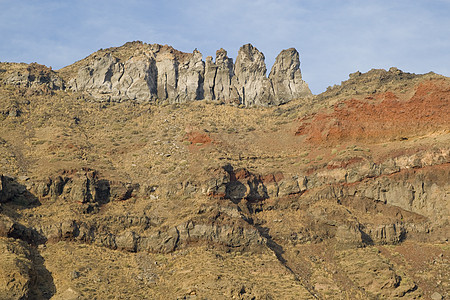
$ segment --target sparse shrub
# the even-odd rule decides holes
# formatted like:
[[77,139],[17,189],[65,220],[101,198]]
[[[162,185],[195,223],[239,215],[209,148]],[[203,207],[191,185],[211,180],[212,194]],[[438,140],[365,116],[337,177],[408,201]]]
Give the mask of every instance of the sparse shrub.
[[36,141],[34,141],[33,140],[32,145],[41,145],[47,142],[45,141],[47,140],[40,140]]
[[309,151],[306,151],[302,153],[298,156],[302,157],[305,157],[309,155]]

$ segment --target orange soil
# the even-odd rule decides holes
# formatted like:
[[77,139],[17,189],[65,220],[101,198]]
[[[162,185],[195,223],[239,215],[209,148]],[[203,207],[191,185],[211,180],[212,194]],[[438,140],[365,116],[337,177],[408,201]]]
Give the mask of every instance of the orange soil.
[[450,98],[450,82],[442,80],[430,80],[420,84],[411,98],[404,100],[397,95],[391,92],[382,93],[367,97],[363,100],[353,99],[336,103],[331,113],[317,113],[300,119],[300,123],[295,135],[305,135],[310,143],[317,144],[324,142],[334,142],[350,140],[379,140],[389,138],[393,139],[429,133],[438,130],[448,130],[450,126],[449,102]]

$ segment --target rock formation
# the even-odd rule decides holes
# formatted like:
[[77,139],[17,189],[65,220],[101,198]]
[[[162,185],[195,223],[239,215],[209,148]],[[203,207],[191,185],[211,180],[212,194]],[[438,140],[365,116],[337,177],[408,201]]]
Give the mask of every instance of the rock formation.
[[23,63],[18,64],[16,63],[6,63],[10,68],[10,70],[5,70],[6,74],[4,82],[8,84],[28,88],[36,88],[40,86],[44,86],[51,90],[62,90],[65,88],[64,83],[60,76],[56,72],[45,66],[36,63],[32,63],[28,65]]
[[302,79],[300,68],[299,54],[295,48],[289,48],[291,49],[284,50],[278,55],[269,75],[269,79],[271,80],[274,90],[274,94],[275,98],[282,102],[286,102],[290,99],[304,97],[309,95],[309,90],[306,84]]
[[[263,54],[250,44],[241,47],[235,65],[222,48],[204,62],[200,52],[184,53],[167,46],[130,43],[122,47],[100,50],[87,58],[56,72],[37,64],[0,63],[0,299],[105,299],[109,297],[132,299],[215,299],[219,296],[225,299],[434,299],[449,298],[449,256],[450,124],[449,120],[450,78],[434,74],[417,75],[402,72],[394,68],[351,74],[349,80],[317,96],[304,98],[309,92],[301,77],[297,50],[289,49],[281,52],[267,78]],[[243,106],[270,106],[284,103],[298,97],[286,106],[239,109]]]
[[[121,47],[98,51],[87,58],[73,65],[62,69],[61,73],[65,74],[69,89],[76,91],[86,91],[95,98],[120,102],[125,100],[150,101],[166,101],[170,103],[180,103],[203,99],[210,100],[217,100],[250,106],[259,106],[278,105],[300,97],[310,96],[311,93],[307,85],[301,78],[299,55],[295,49],[283,50],[277,58],[268,79],[266,75],[265,57],[260,51],[250,44],[245,45],[240,48],[235,65],[231,58],[227,58],[227,52],[223,49],[217,50],[215,62],[210,56],[203,62],[201,53],[196,50],[191,54],[178,51],[171,47],[158,45],[149,45],[138,42],[128,43]],[[69,68],[72,72],[66,72]]]
[[234,69],[233,60],[227,57],[227,52],[223,49],[221,49],[216,52],[216,57],[215,64],[212,60],[212,57],[206,57],[205,78],[205,83],[204,87],[205,95],[205,99],[210,100],[231,100],[231,80],[234,74]]

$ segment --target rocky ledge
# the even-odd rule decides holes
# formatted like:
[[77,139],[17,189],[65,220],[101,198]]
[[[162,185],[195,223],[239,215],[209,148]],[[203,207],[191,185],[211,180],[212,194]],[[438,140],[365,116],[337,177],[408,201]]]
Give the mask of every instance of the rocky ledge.
[[167,45],[149,44],[138,42],[130,42],[121,47],[99,50],[82,60],[60,70],[61,75],[67,83],[67,90],[86,92],[98,100],[102,100],[119,102],[129,100],[159,102],[180,103],[198,100],[213,100],[247,106],[263,106],[283,104],[297,98],[306,97],[312,95],[308,86],[302,79],[300,68],[299,54],[296,49],[292,48],[282,51],[278,56],[268,77],[264,54],[249,43],[241,47],[235,62],[227,56],[227,51],[221,49],[217,51],[215,62],[210,55],[203,62],[201,53],[195,49],[192,54],[181,52]]

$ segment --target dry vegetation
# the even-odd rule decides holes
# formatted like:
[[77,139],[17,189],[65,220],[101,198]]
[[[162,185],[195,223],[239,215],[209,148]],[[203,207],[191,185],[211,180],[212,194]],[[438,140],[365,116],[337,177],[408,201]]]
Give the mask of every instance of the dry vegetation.
[[[259,201],[248,199],[233,202],[228,199],[214,199],[202,191],[202,186],[216,171],[229,164],[236,170],[247,169],[247,177],[281,173],[284,179],[301,174],[320,174],[354,166],[363,162],[381,163],[403,155],[412,155],[433,149],[447,149],[450,142],[449,107],[449,79],[432,74],[421,76],[400,75],[396,70],[393,78],[373,72],[365,77],[357,74],[348,82],[312,99],[300,99],[279,107],[246,109],[204,101],[181,104],[154,105],[150,104],[96,102],[81,93],[0,84],[0,173],[14,179],[29,191],[35,191],[39,183],[49,178],[82,170],[95,170],[108,181],[140,185],[141,189],[123,201],[104,202],[95,213],[80,213],[80,203],[68,199],[44,197],[29,205],[15,201],[0,204],[0,215],[10,218],[28,228],[43,228],[67,221],[85,222],[112,233],[131,231],[140,235],[159,233],[193,220],[207,224],[226,224],[231,236],[236,228],[235,214],[247,222],[242,228],[253,228],[267,243],[259,247],[233,247],[210,240],[193,240],[180,245],[174,251],[160,252],[111,249],[98,242],[82,242],[74,237],[60,238],[39,245],[20,243],[11,236],[0,237],[2,271],[12,274],[21,268],[14,280],[20,283],[37,270],[46,274],[46,281],[40,290],[31,284],[35,297],[42,299],[167,299],[355,299],[429,298],[434,292],[448,298],[450,276],[448,265],[448,221],[427,230],[412,230],[408,239],[392,243],[345,244],[341,240],[351,240],[349,231],[339,232],[343,228],[358,228],[362,224],[374,227],[401,223],[413,227],[428,226],[430,218],[406,209],[357,195],[346,197],[319,197],[309,190],[281,197],[272,197]],[[408,175],[406,182],[433,174],[448,174],[448,161],[442,161],[441,166],[401,171],[398,176]],[[396,109],[405,109],[406,116],[398,120],[385,104],[387,92],[395,96]],[[377,114],[371,119],[351,119],[351,111],[357,107],[367,112],[368,102]],[[0,79],[26,66],[2,63],[0,67]],[[390,118],[395,120],[385,133],[367,134],[360,129],[367,125],[372,133]],[[424,100],[432,105],[429,114],[411,122]],[[124,220],[147,217],[153,222],[150,229]],[[341,184],[345,190],[367,182],[376,176],[367,176],[357,182]],[[60,71],[62,78],[74,70],[67,68]],[[371,77],[382,79],[371,87]],[[444,186],[445,177],[433,181]],[[333,132],[341,124],[339,135]],[[16,258],[20,267],[11,263]]]

